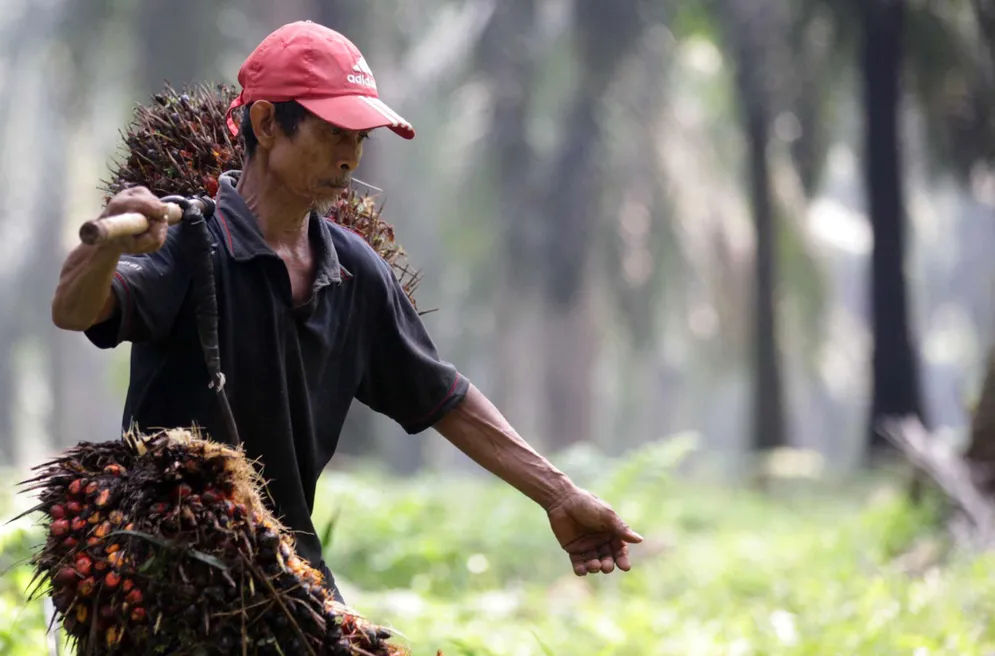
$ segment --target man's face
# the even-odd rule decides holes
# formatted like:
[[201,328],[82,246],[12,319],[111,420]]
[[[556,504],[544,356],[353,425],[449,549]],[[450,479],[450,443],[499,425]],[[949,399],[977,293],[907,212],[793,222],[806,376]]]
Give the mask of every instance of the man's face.
[[277,128],[269,155],[269,169],[288,190],[295,194],[306,198],[315,206],[324,206],[338,197],[349,186],[351,175],[358,165],[362,155],[362,142],[368,137],[369,131],[356,131],[340,128],[313,115],[308,115],[301,122],[293,136],[288,136]]

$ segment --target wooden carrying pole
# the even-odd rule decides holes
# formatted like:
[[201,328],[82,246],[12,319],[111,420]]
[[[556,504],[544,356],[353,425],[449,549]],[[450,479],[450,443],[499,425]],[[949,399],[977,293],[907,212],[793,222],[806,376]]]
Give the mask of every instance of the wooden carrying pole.
[[[96,245],[118,237],[143,234],[149,227],[149,222],[145,215],[135,212],[125,213],[88,221],[81,226],[79,233],[80,240],[84,243],[90,245]],[[165,218],[169,226],[181,222],[183,215],[183,210],[176,203],[166,203]]]

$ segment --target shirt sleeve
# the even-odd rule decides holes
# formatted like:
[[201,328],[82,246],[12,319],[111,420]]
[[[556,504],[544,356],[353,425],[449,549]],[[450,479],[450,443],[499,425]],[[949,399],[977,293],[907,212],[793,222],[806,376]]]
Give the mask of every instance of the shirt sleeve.
[[110,318],[87,329],[84,334],[99,348],[111,348],[124,341],[156,341],[165,338],[171,331],[190,285],[190,267],[186,265],[179,251],[179,226],[170,228],[165,245],[156,252],[140,255],[125,255],[120,258],[112,279],[112,292],[117,299],[116,310]]
[[415,309],[411,304],[387,263],[380,259],[378,282],[384,303],[378,310],[374,307],[370,321],[370,330],[374,336],[370,342],[365,370],[356,397],[371,408],[393,418],[410,434],[418,433],[433,425],[465,397],[470,382],[450,363],[440,360],[435,347]]

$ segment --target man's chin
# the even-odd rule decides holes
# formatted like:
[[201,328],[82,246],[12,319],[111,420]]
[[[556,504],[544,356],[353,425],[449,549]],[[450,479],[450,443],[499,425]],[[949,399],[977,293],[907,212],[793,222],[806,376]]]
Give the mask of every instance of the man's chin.
[[341,190],[333,196],[324,197],[314,200],[311,208],[321,216],[329,216],[334,208],[336,203],[341,196]]
[[341,186],[337,184],[333,185],[324,185],[312,201],[312,208],[317,212],[323,216],[329,215],[337,202],[342,198],[343,193],[349,189],[349,184],[348,182]]

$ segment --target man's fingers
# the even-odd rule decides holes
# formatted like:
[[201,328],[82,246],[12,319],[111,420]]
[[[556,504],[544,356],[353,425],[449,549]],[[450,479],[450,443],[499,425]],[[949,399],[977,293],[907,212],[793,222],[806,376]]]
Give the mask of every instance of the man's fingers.
[[570,558],[572,565],[574,573],[578,576],[584,576],[587,574],[587,570],[586,565],[583,559],[574,554],[570,554]]
[[578,555],[583,562],[587,573],[595,573],[601,570],[601,562],[598,553],[594,550],[589,550]]
[[612,556],[608,555],[609,556],[603,556],[600,560],[600,571],[606,574],[611,573],[615,568],[615,562]]
[[132,187],[121,192],[111,199],[104,211],[103,216],[115,215],[130,212],[137,212],[145,215],[152,224],[166,221],[166,205],[147,189],[143,187]]
[[631,566],[628,554],[628,545],[620,540],[613,542],[614,560],[615,562],[622,571],[629,571]]

